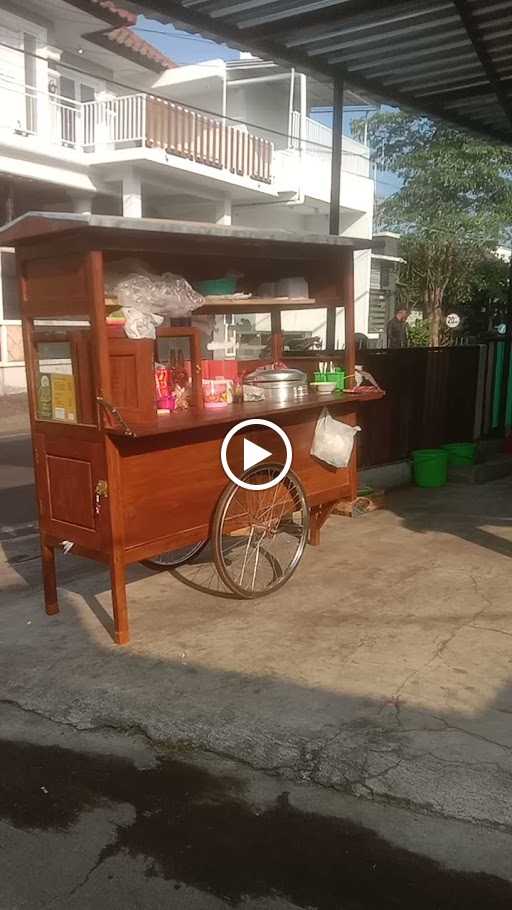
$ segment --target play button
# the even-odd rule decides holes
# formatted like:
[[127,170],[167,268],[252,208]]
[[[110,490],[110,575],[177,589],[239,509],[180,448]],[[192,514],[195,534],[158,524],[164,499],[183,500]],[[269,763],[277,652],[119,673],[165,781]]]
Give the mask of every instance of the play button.
[[257,464],[272,456],[272,453],[268,450],[249,440],[244,438],[243,443],[243,469],[246,471]]
[[[282,481],[290,469],[292,460],[292,450],[290,440],[282,428],[270,421],[259,418],[244,420],[230,429],[224,438],[221,448],[221,461],[224,472],[232,482],[246,490],[263,490],[271,488]],[[271,461],[283,466],[277,475],[271,477],[270,472],[265,473],[264,461]],[[261,472],[256,472],[255,480],[251,482],[250,477],[245,477],[246,473],[262,463]],[[265,443],[269,448],[261,444]]]

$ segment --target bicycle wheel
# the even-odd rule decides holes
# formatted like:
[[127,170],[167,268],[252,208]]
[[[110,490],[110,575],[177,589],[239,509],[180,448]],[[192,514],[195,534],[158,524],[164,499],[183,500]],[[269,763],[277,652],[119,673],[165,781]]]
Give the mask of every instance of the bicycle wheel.
[[[309,526],[309,512],[303,487],[291,470],[278,484],[267,490],[246,490],[232,483],[222,493],[214,515],[211,539],[214,560],[220,577],[228,589],[242,598],[255,598],[271,594],[287,582],[297,567],[303,554],[307,539]],[[242,479],[251,483],[267,483],[282,471],[282,465],[270,464],[254,468],[244,474]]]
[[159,570],[176,568],[182,565],[199,553],[201,549],[205,546],[206,541],[199,542],[182,548],[164,552],[150,559],[143,560],[142,564],[149,568]]

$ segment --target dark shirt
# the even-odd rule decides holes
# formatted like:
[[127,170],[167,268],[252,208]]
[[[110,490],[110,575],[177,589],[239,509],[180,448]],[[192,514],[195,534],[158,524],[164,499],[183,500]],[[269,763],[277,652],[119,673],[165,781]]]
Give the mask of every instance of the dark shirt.
[[387,344],[388,348],[405,348],[408,344],[408,333],[406,321],[401,321],[395,316],[388,322],[387,329]]

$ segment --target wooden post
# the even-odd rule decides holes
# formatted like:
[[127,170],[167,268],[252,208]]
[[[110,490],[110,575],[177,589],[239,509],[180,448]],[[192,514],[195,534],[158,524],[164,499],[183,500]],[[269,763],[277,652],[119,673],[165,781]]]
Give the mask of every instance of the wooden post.
[[45,610],[48,615],[54,615],[59,613],[56,579],[55,558],[54,547],[47,545],[43,537],[41,537],[41,549],[43,576],[45,606]]
[[[87,254],[86,262],[92,336],[93,359],[95,379],[95,398],[99,396],[111,402],[111,387],[110,364],[107,331],[106,326],[104,281],[103,272],[103,257],[101,251],[92,251]],[[100,428],[104,425],[104,420],[110,424],[112,420],[97,403],[97,423]]]
[[342,283],[342,295],[345,317],[345,367],[347,379],[347,387],[352,388],[355,383],[355,330],[354,277],[354,257],[353,250],[349,248],[344,251],[341,281]]
[[271,314],[271,339],[272,361],[275,363],[282,361],[284,343],[281,322],[281,314],[277,307],[272,309]]
[[125,543],[120,464],[120,457],[116,444],[106,435],[105,440],[105,450],[108,484],[108,495],[104,502],[104,507],[108,512],[108,518],[110,541],[110,568],[115,640],[117,644],[126,644],[129,640],[129,629],[126,590],[125,571]]
[[330,210],[329,219],[329,234],[334,235],[339,235],[340,229],[341,174],[342,162],[342,137],[344,102],[344,83],[341,78],[334,81],[333,92],[333,120],[332,143],[331,178]]
[[[26,278],[17,253],[17,274],[23,313],[22,329],[31,429],[31,438],[33,458],[36,471],[37,491],[37,503],[40,526],[42,517],[42,500],[39,494],[40,473],[39,464],[39,454],[36,441],[35,422],[37,415],[37,398],[36,377],[38,373],[37,351],[34,341],[34,328],[33,319],[25,316],[23,308],[28,299]],[[59,612],[54,548],[47,544],[40,529],[40,541],[44,592],[45,610],[48,615],[54,615]]]
[[110,569],[114,624],[114,634],[115,642],[120,645],[128,643],[129,639],[129,633],[124,561],[121,551],[113,553],[110,563]]
[[202,372],[201,349],[198,330],[191,329],[190,346],[190,352],[192,393],[193,405],[202,411],[203,405]]

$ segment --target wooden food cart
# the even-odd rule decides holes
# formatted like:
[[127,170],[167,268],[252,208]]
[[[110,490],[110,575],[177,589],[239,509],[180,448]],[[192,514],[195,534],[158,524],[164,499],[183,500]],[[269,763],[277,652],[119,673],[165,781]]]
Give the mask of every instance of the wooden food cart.
[[[337,470],[309,455],[317,418],[326,404],[334,417],[354,426],[360,404],[381,394],[376,390],[320,396],[314,392],[289,403],[261,401],[232,404],[216,411],[202,408],[200,332],[192,326],[158,328],[158,340],[132,340],[106,321],[104,270],[108,264],[130,255],[141,258],[157,272],[169,271],[187,278],[191,284],[231,272],[242,275],[245,289],[299,275],[307,279],[310,301],[248,299],[214,302],[194,314],[269,312],[272,345],[269,360],[283,359],[292,367],[295,359],[283,350],[282,320],[284,311],[316,307],[326,310],[326,353],[300,356],[300,366],[313,373],[319,358],[342,362],[350,379],[354,374],[354,252],[371,244],[344,238],[144,219],[31,213],[3,228],[0,244],[16,248],[37,487],[46,610],[49,615],[58,612],[54,548],[72,547],[72,552],[107,564],[110,568],[116,643],[126,643],[129,637],[125,582],[125,566],[142,561],[158,562],[161,554],[178,552],[185,559],[211,537],[214,561],[226,586],[238,597],[257,597],[284,584],[300,559],[307,534],[311,544],[318,544],[321,527],[337,502],[356,498],[355,454],[348,468]],[[247,492],[241,506],[237,487],[229,483],[220,463],[220,448],[225,435],[238,421],[266,417],[284,429],[293,447],[292,471],[276,493],[269,489],[266,500]],[[189,410],[157,413],[153,365],[161,339],[171,337],[190,342],[192,401]],[[282,569],[273,550],[278,532],[291,550]],[[340,307],[344,315],[345,350],[334,353]],[[251,563],[252,587],[244,575],[249,555],[270,580],[255,583],[256,570]],[[269,431],[255,427],[249,438],[262,447],[270,447]],[[267,481],[279,465],[262,465]],[[270,519],[265,532],[261,532],[262,515]],[[241,451],[233,456],[241,472]]]

